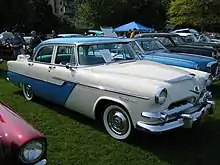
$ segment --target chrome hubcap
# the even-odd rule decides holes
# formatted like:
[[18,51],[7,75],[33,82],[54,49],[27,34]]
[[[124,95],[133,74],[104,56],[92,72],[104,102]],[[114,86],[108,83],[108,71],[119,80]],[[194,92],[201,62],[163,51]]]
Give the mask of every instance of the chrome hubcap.
[[33,93],[32,89],[30,85],[25,85],[24,89],[25,87],[25,92],[28,98],[29,96],[29,98],[33,97]]
[[126,134],[129,128],[129,123],[127,118],[121,111],[117,110],[113,110],[109,112],[108,117],[108,124],[111,130],[115,133],[119,135],[123,135]]

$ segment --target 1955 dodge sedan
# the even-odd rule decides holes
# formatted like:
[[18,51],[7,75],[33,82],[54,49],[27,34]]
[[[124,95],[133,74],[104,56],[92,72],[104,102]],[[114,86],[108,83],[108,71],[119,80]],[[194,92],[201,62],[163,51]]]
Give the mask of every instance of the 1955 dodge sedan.
[[32,100],[34,96],[38,96],[94,119],[102,121],[107,132],[114,138],[120,140],[124,140],[130,138],[135,128],[152,132],[162,132],[181,127],[192,127],[195,121],[199,121],[204,115],[213,114],[214,103],[211,99],[211,92],[206,91],[205,80],[206,73],[198,71],[195,75],[193,72],[149,61],[139,60],[137,55],[132,48],[128,40],[114,38],[100,37],[76,37],[74,38],[62,38],[52,39],[42,42],[35,50],[34,56],[30,59],[26,56],[20,55],[16,61],[10,61],[7,63],[9,71],[7,75],[10,82],[22,88],[24,95],[27,100]]
[[32,126],[26,122],[19,116],[12,111],[7,105],[0,101],[0,164],[5,165],[45,165],[46,163],[46,139],[42,133],[41,133]]

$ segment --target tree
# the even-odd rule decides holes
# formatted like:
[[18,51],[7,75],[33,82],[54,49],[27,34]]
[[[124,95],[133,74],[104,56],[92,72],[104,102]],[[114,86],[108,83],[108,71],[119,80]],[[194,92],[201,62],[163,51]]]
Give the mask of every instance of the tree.
[[219,0],[175,0],[170,3],[169,13],[168,11],[169,16],[170,20],[169,18],[170,23],[173,23],[179,25],[183,25],[183,24],[201,27],[202,29],[206,26],[208,26],[214,24],[219,24],[220,22],[220,17],[219,19],[220,12],[219,10],[220,4]]
[[156,27],[163,26],[166,20],[166,5],[171,0],[142,0],[141,2],[134,0],[82,0],[77,0],[77,10],[75,19],[76,23],[82,23],[86,25],[93,24],[91,25],[96,27],[103,26],[116,26],[133,21],[137,21],[138,22],[146,25],[151,26],[155,25]]

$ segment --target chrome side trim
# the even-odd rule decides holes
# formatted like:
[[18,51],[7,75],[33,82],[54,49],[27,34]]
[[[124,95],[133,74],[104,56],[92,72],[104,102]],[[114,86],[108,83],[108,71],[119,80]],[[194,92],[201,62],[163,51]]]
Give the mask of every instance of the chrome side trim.
[[109,92],[114,92],[112,93],[120,94],[128,96],[137,98],[146,100],[150,100],[150,98],[148,97],[140,96],[142,95],[127,92],[113,89],[104,87],[102,86],[95,85],[91,85],[79,83],[76,84],[87,87],[101,90]]
[[175,78],[168,80],[163,81],[169,83],[174,83],[187,80],[192,80],[194,77],[194,75],[190,75],[192,74],[188,75],[187,75]]
[[70,82],[70,81],[65,79],[54,76],[55,77],[51,77],[54,79],[66,82]]

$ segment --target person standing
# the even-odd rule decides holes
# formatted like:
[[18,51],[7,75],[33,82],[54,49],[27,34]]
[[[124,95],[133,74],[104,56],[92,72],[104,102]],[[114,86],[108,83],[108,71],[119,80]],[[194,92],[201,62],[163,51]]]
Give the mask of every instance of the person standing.
[[137,30],[138,29],[134,28],[130,36],[130,38],[134,38],[135,35]]
[[39,32],[39,37],[41,40],[42,41],[46,40],[46,39],[45,35],[41,32]]
[[12,33],[13,33],[13,37],[12,37],[10,46],[12,47],[13,51],[14,58],[18,58],[16,57],[20,54],[24,54],[24,50],[23,48],[24,42],[21,36],[20,36],[18,31],[17,30],[13,30]]
[[34,49],[39,43],[40,45],[41,41],[40,37],[37,36],[36,31],[32,31],[31,34],[30,47],[32,54]]
[[52,30],[52,38],[58,38],[58,36],[55,30]]

